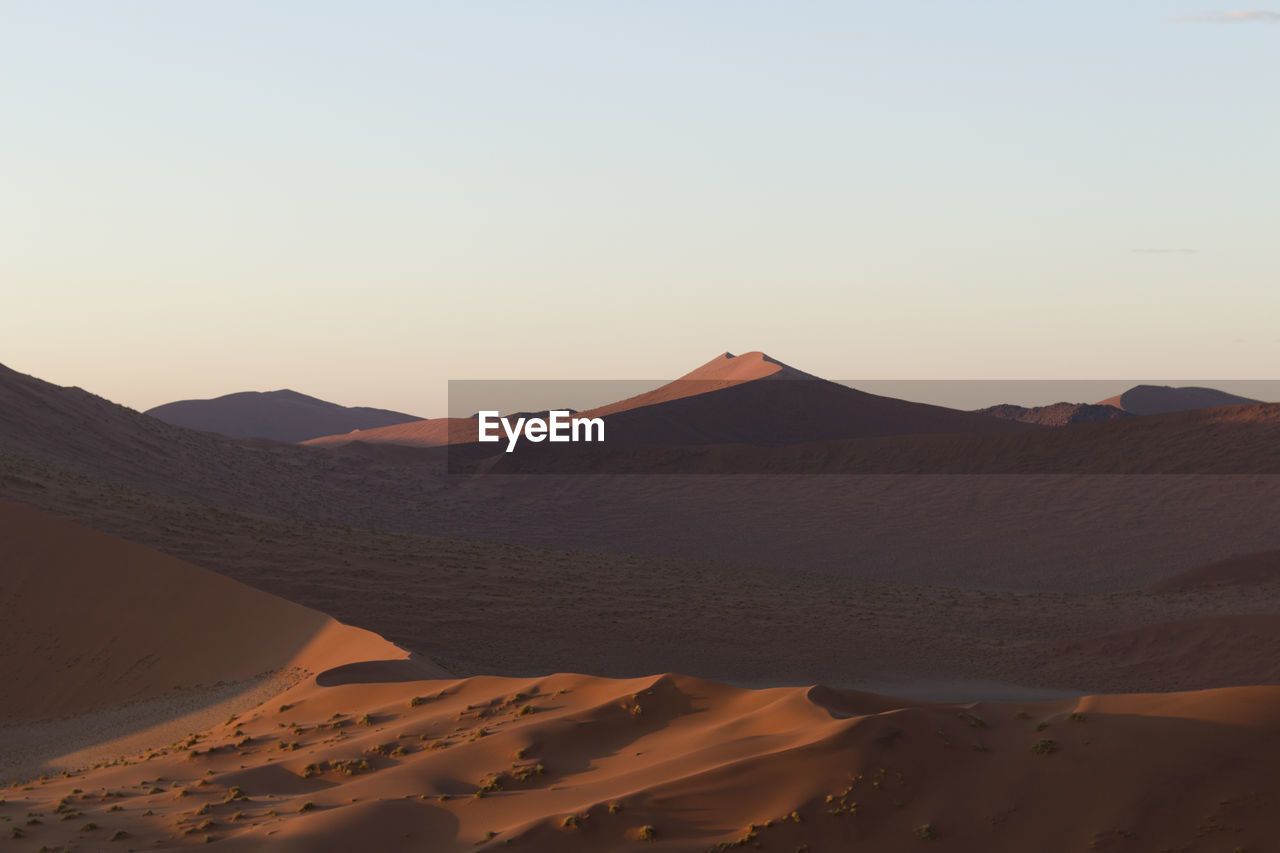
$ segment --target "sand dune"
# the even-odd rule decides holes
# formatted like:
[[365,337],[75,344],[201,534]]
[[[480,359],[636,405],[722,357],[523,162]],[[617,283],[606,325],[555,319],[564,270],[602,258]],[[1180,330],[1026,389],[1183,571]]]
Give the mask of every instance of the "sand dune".
[[266,705],[194,735],[108,764],[8,791],[0,811],[28,844],[93,846],[114,838],[140,850],[206,840],[228,850],[339,851],[355,850],[514,851],[713,850],[733,846],[773,851],[918,850],[926,840],[956,851],[1071,851],[1089,849],[1265,850],[1280,826],[1272,781],[1280,750],[1280,688],[1240,688],[1199,693],[1089,697],[1045,703],[925,704],[820,688],[748,690],[676,675],[617,680],[555,674],[543,678],[297,685]]
[[178,401],[151,408],[144,413],[170,424],[237,438],[263,438],[292,443],[331,434],[420,420],[417,416],[376,408],[343,406],[285,389],[268,392],[239,392],[211,399],[197,399]]
[[1183,571],[1150,585],[1148,589],[1154,592],[1167,592],[1217,586],[1255,586],[1268,584],[1280,580],[1280,549],[1235,556]]
[[[990,416],[869,394],[804,373],[758,351],[736,356],[726,352],[676,380],[639,395],[579,413],[582,418],[604,417],[609,445],[675,445],[738,444],[775,446],[854,437],[951,433],[1009,433],[1026,429],[1025,425]],[[429,447],[475,442],[478,433],[474,420],[453,418],[446,423],[407,424],[313,439],[307,445],[338,446],[356,441],[401,443]],[[473,454],[489,455],[492,447],[479,444]]]
[[[316,672],[368,657],[406,658],[409,654],[369,632],[339,624],[330,617],[138,545],[20,505],[0,501],[0,560],[5,582],[0,594],[0,668],[8,687],[0,693],[0,742],[24,741],[12,727],[107,714],[114,709],[161,700],[176,703],[188,710],[200,706],[207,693],[210,703],[231,699],[237,691],[256,692],[263,679]],[[163,719],[165,709],[157,705],[151,717]]]
[[1189,386],[1185,387],[1138,385],[1119,395],[1102,401],[1096,405],[1113,406],[1135,415],[1152,415],[1207,408],[1255,404],[1261,401],[1232,394],[1211,388]]
[[[0,639],[0,664],[14,690],[2,694],[4,719],[93,710],[68,722],[114,720],[113,711],[150,702],[154,716],[128,748],[98,727],[99,743],[69,754],[63,740],[31,741],[34,724],[7,725],[0,734],[38,751],[0,800],[0,815],[12,843],[78,849],[162,849],[202,842],[231,850],[625,851],[630,850],[915,851],[925,843],[964,853],[1143,849],[1188,851],[1265,850],[1280,828],[1273,778],[1280,751],[1280,687],[1252,687],[1169,694],[1089,696],[1041,702],[930,703],[817,686],[751,689],[675,674],[616,679],[582,675],[448,678],[381,638],[166,556],[24,507],[0,503],[0,561],[9,582],[4,612],[18,615]],[[1280,677],[1274,613],[1170,621],[1077,641],[1078,648],[1044,648],[1041,661],[1073,660],[1083,671],[1222,668],[1227,661],[1248,677]],[[1019,599],[950,590],[927,609],[933,621],[982,619],[998,625],[1032,605],[1060,621],[1073,604],[1065,597]],[[756,647],[759,637],[794,633],[819,616],[817,602],[790,625],[722,598],[705,600],[720,635],[731,629],[724,616],[743,611],[731,630]],[[284,669],[296,674],[218,705],[218,718],[197,724],[171,694],[194,695]],[[688,636],[663,622],[646,592],[644,573],[627,601],[641,644]],[[495,643],[527,646],[555,632],[544,616],[530,629],[480,606]],[[309,536],[289,527],[248,531],[261,548],[306,549]],[[780,590],[740,574],[733,582],[751,602],[774,602]],[[1146,599],[1184,601],[1186,592],[1098,600],[1128,613]],[[808,643],[850,654],[881,633],[872,625],[839,644]],[[467,595],[482,603],[495,592],[471,574]],[[829,604],[848,623],[858,604],[838,595]],[[375,549],[423,547],[405,537],[387,537]],[[249,518],[226,513],[215,519],[224,534]],[[581,648],[585,621],[576,616],[573,641]],[[345,585],[366,573],[348,566]],[[947,629],[945,649],[964,635]],[[564,608],[581,607],[581,591]]]

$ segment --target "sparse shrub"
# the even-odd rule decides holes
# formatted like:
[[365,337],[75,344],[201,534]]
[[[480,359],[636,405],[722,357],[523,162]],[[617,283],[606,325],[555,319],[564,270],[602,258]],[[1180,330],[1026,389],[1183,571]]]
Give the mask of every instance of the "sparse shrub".
[[1042,731],[1048,728],[1048,723],[1043,721],[1036,724],[1035,730],[1038,732]]
[[421,696],[414,696],[408,700],[408,707],[412,708],[417,707],[423,704],[426,700],[426,698]]
[[357,760],[328,761],[328,768],[346,775],[356,775],[360,773],[371,772],[373,769],[372,765],[365,759],[359,759]]
[[644,825],[638,830],[637,837],[641,840],[653,840],[656,836],[656,831],[654,825]]
[[311,811],[315,809],[315,805],[312,801],[307,801],[302,804],[298,809],[298,813],[303,813]]
[[121,841],[129,838],[130,834],[124,830],[118,830],[108,839],[111,841]]
[[371,727],[373,724],[373,720],[371,716],[367,713],[358,718],[357,723],[362,726]]
[[1082,723],[1086,720],[1086,715],[1081,712],[1077,711],[1073,712],[1069,715],[1069,721],[1077,723]]
[[937,836],[936,832],[930,824],[926,823],[916,828],[915,833],[918,838],[925,840],[934,840]]
[[96,830],[99,828],[97,824],[92,822],[90,822],[83,825],[80,829],[81,832],[91,832]]
[[562,827],[569,829],[574,829],[579,826],[577,817],[573,815],[569,815],[562,819]]
[[534,713],[534,709],[532,705],[528,704],[524,704],[518,711],[518,716],[524,716],[529,715]]
[[1031,747],[1032,751],[1038,755],[1049,755],[1053,753],[1057,750],[1057,746],[1056,741],[1049,739],[1039,739]]

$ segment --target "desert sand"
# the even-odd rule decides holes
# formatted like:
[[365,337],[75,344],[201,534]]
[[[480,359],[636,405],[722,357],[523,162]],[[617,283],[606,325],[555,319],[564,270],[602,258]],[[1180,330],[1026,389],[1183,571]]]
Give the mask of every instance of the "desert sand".
[[[1083,697],[1044,702],[926,703],[816,686],[747,689],[674,674],[618,679],[566,674],[521,678],[442,678],[385,641],[162,555],[37,512],[5,504],[7,559],[28,567],[24,600],[48,609],[6,637],[5,654],[35,659],[52,651],[34,627],[53,611],[67,650],[70,679],[98,710],[208,680],[291,670],[292,685],[217,708],[226,718],[179,734],[156,727],[147,746],[81,765],[72,756],[45,756],[36,772],[14,775],[0,802],[9,847],[57,849],[167,849],[200,842],[232,850],[711,850],[738,847],[767,850],[916,850],[925,839],[952,850],[1264,849],[1278,827],[1272,768],[1280,756],[1280,687],[1239,688],[1178,694]],[[36,679],[5,700],[21,714],[42,708],[54,685]],[[113,665],[137,655],[146,673],[125,673],[123,690],[104,693]],[[140,597],[151,608],[167,605],[158,622],[131,618],[119,607]],[[104,637],[95,664],[81,664],[81,638]],[[179,606],[199,601],[198,621]],[[99,595],[58,595],[79,587]]]

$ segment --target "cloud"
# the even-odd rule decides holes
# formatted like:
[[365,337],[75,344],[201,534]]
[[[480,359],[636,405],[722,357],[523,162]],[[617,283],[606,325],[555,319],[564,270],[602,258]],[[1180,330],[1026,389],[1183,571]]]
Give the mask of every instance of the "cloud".
[[1280,12],[1257,10],[1240,10],[1236,11],[1209,11],[1185,15],[1174,20],[1175,23],[1202,23],[1219,24],[1242,23],[1265,23],[1280,24]]
[[1132,253],[1145,254],[1198,254],[1200,250],[1194,249],[1183,248],[1153,249],[1146,249],[1136,248],[1131,250]]

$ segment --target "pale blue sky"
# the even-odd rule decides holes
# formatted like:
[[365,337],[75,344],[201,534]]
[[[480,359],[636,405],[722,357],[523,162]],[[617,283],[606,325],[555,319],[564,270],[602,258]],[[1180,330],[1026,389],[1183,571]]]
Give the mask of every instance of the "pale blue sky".
[[120,2],[0,2],[0,363],[142,408],[177,398],[289,387],[340,402],[442,414],[447,378],[642,378],[677,375],[723,351],[762,349],[807,371],[839,378],[1275,378],[1280,360],[1280,128],[1280,14],[1222,17],[1179,2],[665,2]]

